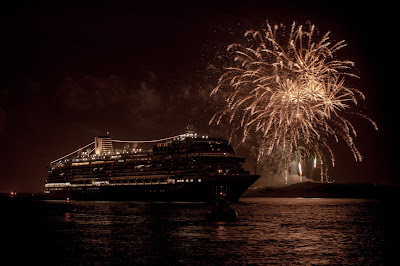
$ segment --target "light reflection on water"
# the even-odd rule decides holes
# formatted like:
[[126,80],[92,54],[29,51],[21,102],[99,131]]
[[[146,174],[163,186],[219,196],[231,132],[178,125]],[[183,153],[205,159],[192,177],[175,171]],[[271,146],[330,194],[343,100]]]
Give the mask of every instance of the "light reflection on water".
[[39,261],[44,264],[104,264],[193,264],[299,264],[336,265],[340,264],[365,265],[379,265],[391,262],[395,229],[392,215],[393,211],[386,203],[374,200],[350,199],[263,198],[243,198],[238,204],[232,205],[239,212],[239,220],[232,222],[208,222],[205,215],[211,208],[205,204],[183,203],[107,202],[74,202],[75,211],[68,213],[60,212],[62,201],[47,201],[38,203],[33,207],[41,210],[36,218],[34,237],[41,237],[33,248]]

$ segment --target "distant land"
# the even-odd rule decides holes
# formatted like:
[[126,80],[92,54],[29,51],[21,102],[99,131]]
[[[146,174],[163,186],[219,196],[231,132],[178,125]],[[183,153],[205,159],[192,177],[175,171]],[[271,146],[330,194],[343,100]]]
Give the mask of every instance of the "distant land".
[[400,186],[395,186],[372,184],[348,183],[332,183],[310,182],[305,182],[279,187],[266,187],[255,189],[249,189],[244,193],[242,197],[305,197],[328,198],[355,198],[378,199],[389,199],[400,197]]

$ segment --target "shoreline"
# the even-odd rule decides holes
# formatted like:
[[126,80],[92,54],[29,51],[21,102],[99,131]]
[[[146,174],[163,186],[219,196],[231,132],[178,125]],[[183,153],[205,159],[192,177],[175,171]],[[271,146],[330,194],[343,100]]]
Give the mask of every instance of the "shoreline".
[[292,197],[315,198],[349,198],[382,199],[396,199],[400,193],[400,186],[383,185],[362,183],[332,183],[310,182],[303,182],[280,187],[266,187],[253,190],[249,188],[241,197]]

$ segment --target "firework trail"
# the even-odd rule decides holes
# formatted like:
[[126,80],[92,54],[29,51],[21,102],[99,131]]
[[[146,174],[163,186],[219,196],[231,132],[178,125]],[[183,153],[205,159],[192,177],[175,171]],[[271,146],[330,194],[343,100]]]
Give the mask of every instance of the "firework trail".
[[344,41],[332,43],[329,38],[329,32],[317,39],[314,24],[307,27],[293,23],[289,30],[282,24],[271,26],[267,21],[266,28],[258,31],[252,30],[245,32],[246,44],[232,43],[227,49],[233,60],[233,66],[227,68],[211,95],[221,90],[227,94],[227,107],[214,115],[209,122],[219,124],[225,116],[234,127],[230,138],[238,131],[243,135],[241,139],[243,143],[251,132],[257,132],[261,137],[258,159],[264,158],[276,168],[283,168],[287,179],[290,169],[290,164],[293,160],[304,161],[314,159],[320,161],[321,181],[327,180],[327,163],[329,162],[334,166],[335,158],[329,143],[333,140],[343,139],[353,154],[356,161],[362,161],[362,156],[352,140],[358,134],[351,122],[347,118],[348,114],[357,115],[369,120],[377,130],[375,122],[355,109],[359,100],[365,98],[362,92],[346,85],[345,79],[349,77],[359,78],[349,71],[355,66],[352,61],[335,59],[335,53],[346,45]]

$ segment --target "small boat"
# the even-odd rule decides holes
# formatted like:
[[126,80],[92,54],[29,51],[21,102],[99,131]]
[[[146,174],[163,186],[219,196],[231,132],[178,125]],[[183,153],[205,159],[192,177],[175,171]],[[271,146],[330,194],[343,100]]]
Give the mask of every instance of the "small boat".
[[238,216],[237,212],[232,208],[230,206],[229,199],[228,201],[226,187],[222,186],[219,186],[218,191],[217,191],[213,209],[207,214],[207,218],[208,220],[217,221],[233,221],[237,220]]
[[70,198],[66,198],[66,200],[62,208],[62,212],[68,213],[72,212],[76,210],[75,206],[71,203]]
[[237,220],[238,216],[237,212],[232,208],[230,208],[226,210],[214,209],[207,214],[207,218],[208,220],[217,221],[233,221]]

